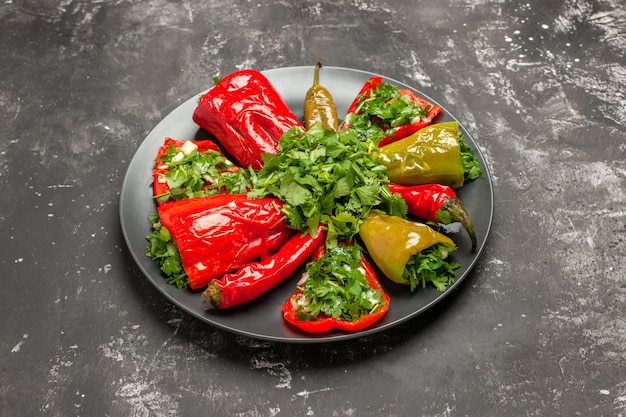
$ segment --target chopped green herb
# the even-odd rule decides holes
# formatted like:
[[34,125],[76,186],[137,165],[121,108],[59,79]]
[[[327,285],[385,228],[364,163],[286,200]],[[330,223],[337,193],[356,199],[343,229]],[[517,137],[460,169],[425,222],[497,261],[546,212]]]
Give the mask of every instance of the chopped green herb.
[[167,229],[161,225],[158,215],[156,213],[148,217],[153,229],[150,235],[147,236],[148,244],[145,254],[157,263],[166,277],[167,282],[180,288],[186,288],[189,284],[187,276],[183,269],[180,254]]
[[455,272],[461,265],[456,262],[446,260],[448,254],[456,249],[456,247],[449,247],[439,243],[428,248],[418,253],[411,257],[404,270],[403,277],[410,281],[410,288],[412,292],[418,287],[425,288],[428,282],[432,283],[439,291],[444,291],[454,282]]
[[480,168],[480,163],[478,159],[475,155],[472,149],[466,144],[464,136],[462,134],[458,134],[458,140],[461,151],[461,158],[464,171],[464,177],[465,181],[475,180],[483,175],[483,173]]
[[307,264],[308,278],[299,288],[303,293],[298,312],[299,320],[311,320],[317,318],[320,314],[342,320],[356,320],[372,312],[384,303],[381,291],[370,287],[360,262],[361,256],[361,250],[356,246],[337,245],[326,250],[324,256]]
[[356,111],[347,115],[345,122],[349,125],[349,128],[355,130],[361,139],[377,142],[387,133],[387,129],[409,124],[415,119],[427,116],[430,105],[423,108],[411,101],[409,96],[400,94],[399,87],[382,81],[370,92],[359,97]]
[[375,144],[368,141],[361,141],[352,129],[337,133],[334,129],[323,129],[319,123],[307,131],[295,126],[285,133],[280,140],[278,153],[265,156],[263,167],[258,173],[249,196],[257,198],[272,195],[284,201],[283,211],[291,227],[314,234],[320,222],[328,226],[327,242],[332,246],[340,238],[352,239],[357,233],[362,220],[375,208],[385,210],[394,210],[393,214],[404,216],[407,212],[399,196],[389,193],[387,171],[371,151]]
[[212,150],[202,152],[194,151],[187,155],[183,154],[172,145],[168,149],[161,160],[168,168],[162,175],[170,190],[166,193],[154,197],[162,202],[171,199],[177,200],[212,195],[222,192],[237,193],[246,193],[250,186],[250,173],[246,170],[237,168],[219,152]]

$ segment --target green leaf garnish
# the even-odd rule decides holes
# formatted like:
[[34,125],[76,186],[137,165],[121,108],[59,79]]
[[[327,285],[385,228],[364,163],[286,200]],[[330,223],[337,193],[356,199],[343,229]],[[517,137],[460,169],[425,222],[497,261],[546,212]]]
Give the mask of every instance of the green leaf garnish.
[[484,174],[480,168],[480,163],[478,159],[475,155],[472,149],[466,144],[464,136],[460,133],[457,138],[460,146],[461,154],[461,158],[464,171],[464,177],[465,181],[475,180]]
[[176,157],[180,154],[180,150],[171,145],[160,160],[169,168],[162,174],[170,190],[163,194],[154,197],[161,201],[178,200],[189,198],[207,196],[223,192],[240,194],[246,193],[250,186],[250,176],[249,171],[237,168],[219,152],[212,150],[201,152],[195,151],[177,161]]
[[349,125],[350,129],[354,129],[362,139],[378,143],[386,133],[388,129],[410,124],[415,119],[427,116],[430,105],[423,108],[413,103],[408,96],[400,94],[399,87],[382,81],[372,90],[366,94],[359,96],[356,111],[347,115],[345,122]]
[[161,225],[158,215],[156,213],[148,217],[152,226],[152,232],[147,237],[148,243],[145,254],[157,263],[166,277],[167,282],[180,288],[186,288],[189,283],[188,278],[183,269],[180,254],[167,229]]
[[440,291],[444,291],[454,282],[455,272],[461,265],[456,262],[446,260],[448,254],[457,249],[454,247],[449,247],[439,243],[421,251],[411,257],[405,268],[403,275],[410,283],[410,288],[412,292],[418,287],[425,288],[428,283],[432,284]]
[[367,141],[363,141],[351,130],[337,132],[332,129],[323,129],[319,123],[306,132],[297,126],[290,129],[280,138],[278,154],[264,156],[264,165],[255,178],[253,188],[248,195],[256,198],[272,195],[284,201],[283,211],[291,227],[314,234],[319,223],[327,224],[328,230],[327,241],[332,247],[338,239],[345,238],[351,240],[357,233],[362,220],[367,216],[373,207],[384,209],[401,206],[397,201],[401,197],[380,191],[387,188],[388,180],[386,169],[370,151],[375,144]]
[[356,246],[337,245],[326,250],[324,256],[307,264],[308,278],[299,288],[302,293],[302,304],[298,309],[299,320],[309,320],[317,318],[320,314],[342,320],[357,320],[362,317],[369,314],[384,303],[382,292],[371,288],[365,276],[360,262],[361,256],[361,250]]

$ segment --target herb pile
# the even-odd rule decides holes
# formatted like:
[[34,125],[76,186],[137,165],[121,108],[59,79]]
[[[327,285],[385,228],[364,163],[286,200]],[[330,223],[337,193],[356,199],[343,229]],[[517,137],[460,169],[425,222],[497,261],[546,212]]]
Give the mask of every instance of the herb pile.
[[445,291],[449,285],[454,282],[455,270],[462,266],[457,262],[447,260],[447,254],[457,249],[440,244],[436,244],[412,256],[406,266],[402,276],[410,282],[410,288],[411,292],[415,291],[418,287],[425,288],[427,283],[431,283],[438,291]]
[[428,114],[429,106],[422,108],[412,103],[411,99],[406,95],[401,94],[397,87],[388,83],[380,82],[372,93],[366,96],[364,95],[359,97],[359,103],[355,112],[349,113],[346,117],[345,123],[355,130],[362,140],[372,141],[377,144],[380,139],[387,133],[383,126],[387,126],[391,128],[409,124],[415,119],[424,117]]
[[480,163],[478,159],[475,155],[471,148],[467,147],[464,136],[460,133],[457,138],[460,146],[461,154],[461,161],[463,166],[464,172],[464,177],[465,181],[475,180],[484,174],[480,168]]
[[332,246],[341,238],[352,239],[358,232],[361,221],[375,208],[400,216],[406,216],[406,205],[400,196],[391,194],[387,188],[388,180],[385,166],[381,165],[371,151],[376,145],[369,141],[362,141],[353,129],[337,132],[332,129],[324,129],[318,124],[307,131],[294,127],[284,134],[279,143],[279,153],[265,156],[265,164],[255,177],[250,197],[263,197],[271,194],[285,202],[283,210],[291,226],[295,229],[314,233],[320,223],[327,225],[328,230],[327,241]]
[[155,213],[149,217],[152,228],[152,232],[147,236],[148,244],[145,254],[157,263],[166,277],[167,284],[175,285],[179,288],[187,288],[189,283],[187,275],[182,266],[182,261],[177,246],[173,241],[171,235],[167,229],[161,225],[158,214]]
[[308,277],[304,283],[297,287],[301,293],[297,313],[300,320],[313,320],[321,315],[342,320],[356,320],[372,312],[384,303],[382,292],[371,288],[360,265],[361,251],[357,246],[338,245],[327,249],[325,256],[311,262],[307,266]]

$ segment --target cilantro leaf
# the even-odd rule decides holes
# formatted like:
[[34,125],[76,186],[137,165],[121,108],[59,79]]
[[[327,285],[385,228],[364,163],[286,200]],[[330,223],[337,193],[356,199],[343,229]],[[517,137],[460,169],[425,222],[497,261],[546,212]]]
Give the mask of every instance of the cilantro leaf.
[[233,164],[220,153],[213,150],[207,150],[203,152],[194,151],[179,160],[176,158],[181,152],[171,144],[161,160],[166,166],[163,176],[170,190],[156,197],[159,201],[178,200],[189,198],[213,195],[221,192],[238,193],[245,193],[250,187],[250,172],[243,169],[235,168]]
[[347,115],[345,122],[364,140],[368,140],[378,143],[390,128],[411,124],[414,120],[427,116],[430,105],[421,108],[418,104],[414,104],[408,96],[400,94],[399,88],[392,84],[381,82],[367,94],[360,96],[357,105],[356,111]]
[[356,246],[338,245],[327,249],[322,257],[307,264],[308,278],[299,288],[305,301],[298,307],[298,315],[301,320],[312,320],[321,315],[335,318],[341,320],[357,320],[364,316],[369,314],[384,303],[382,292],[370,287],[360,263],[361,255],[361,249]]
[[145,254],[152,259],[158,264],[165,275],[168,283],[175,285],[179,288],[186,288],[189,283],[187,275],[183,269],[180,254],[168,230],[161,225],[157,212],[149,217],[153,230],[147,237],[148,243]]
[[455,272],[461,265],[456,262],[446,260],[449,253],[457,249],[454,247],[449,247],[442,244],[436,244],[418,253],[411,257],[404,270],[403,277],[409,280],[411,291],[414,291],[418,286],[424,289],[429,282],[440,291],[444,291],[454,282]]
[[480,163],[473,151],[466,143],[463,135],[459,134],[457,138],[460,146],[461,152],[461,159],[464,170],[464,177],[465,181],[474,180],[482,176],[484,174],[480,168]]
[[259,171],[253,181],[253,186],[248,195],[254,198],[272,195],[284,201],[283,211],[291,227],[314,234],[319,223],[327,224],[328,229],[327,242],[332,245],[342,238],[352,239],[357,233],[362,220],[368,215],[372,207],[380,207],[384,210],[383,200],[388,201],[391,195],[382,197],[381,191],[388,183],[387,171],[371,151],[375,144],[363,140],[351,130],[337,132],[332,129],[323,129],[320,123],[305,131],[298,127],[291,128],[281,137],[277,154],[265,156],[263,168]]

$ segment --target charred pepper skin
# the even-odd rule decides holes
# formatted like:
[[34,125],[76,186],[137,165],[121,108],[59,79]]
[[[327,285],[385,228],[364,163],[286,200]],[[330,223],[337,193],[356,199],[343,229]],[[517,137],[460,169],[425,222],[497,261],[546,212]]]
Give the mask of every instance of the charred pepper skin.
[[158,212],[161,223],[170,233],[180,253],[183,268],[189,278],[189,287],[193,290],[199,289],[226,273],[240,268],[247,263],[259,258],[265,259],[273,254],[290,239],[294,231],[287,226],[281,211],[282,201],[273,198],[251,199],[242,194],[218,194],[213,196],[187,199],[163,204],[158,207]]
[[331,94],[325,87],[319,84],[319,73],[323,63],[321,61],[317,63],[314,72],[314,79],[312,87],[307,91],[304,102],[304,123],[307,130],[317,123],[321,123],[324,129],[338,129],[338,121],[336,107]]
[[396,193],[402,196],[407,205],[409,213],[424,220],[448,224],[452,222],[460,222],[469,235],[471,243],[471,251],[475,252],[477,245],[477,240],[475,230],[470,216],[466,209],[457,197],[455,192],[451,187],[440,184],[426,184],[411,186],[406,186],[395,184],[389,184],[389,189],[391,193]]
[[302,125],[300,121],[291,111],[267,78],[261,72],[254,70],[241,70],[230,74],[221,80],[202,96],[193,114],[193,121],[214,136],[231,156],[242,166],[260,170],[263,164],[262,153],[272,154],[276,153],[279,139],[290,127]]
[[224,309],[250,302],[276,286],[293,275],[296,269],[306,262],[313,252],[326,238],[326,232],[320,225],[315,236],[298,232],[278,250],[275,254],[260,262],[249,263],[236,272],[224,275],[220,279],[210,282],[207,288],[203,293],[203,297],[215,307],[220,309]]

